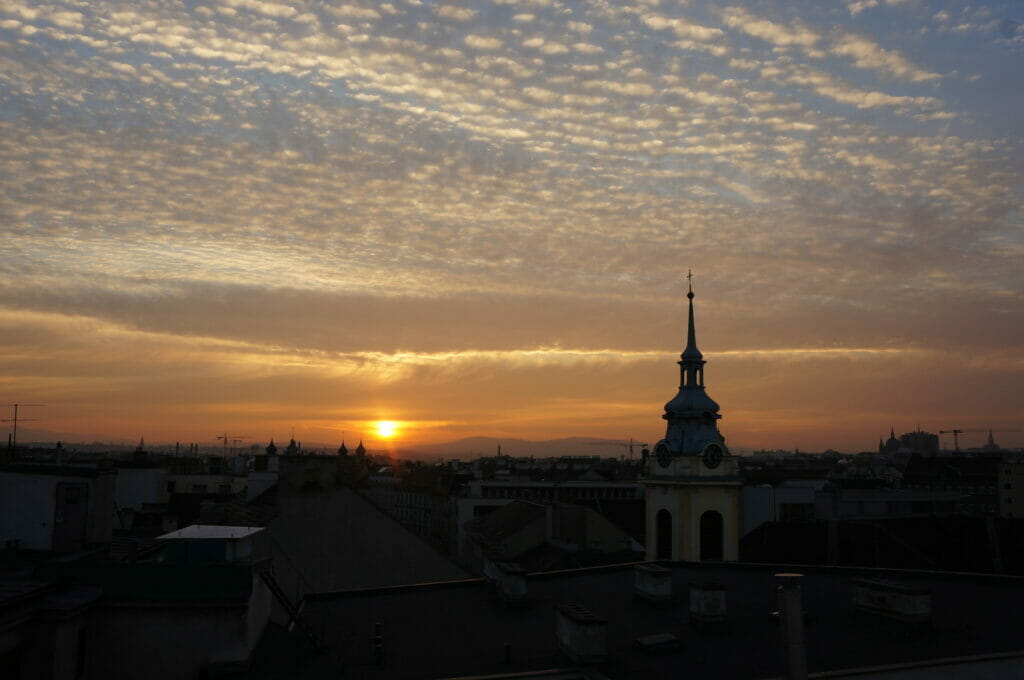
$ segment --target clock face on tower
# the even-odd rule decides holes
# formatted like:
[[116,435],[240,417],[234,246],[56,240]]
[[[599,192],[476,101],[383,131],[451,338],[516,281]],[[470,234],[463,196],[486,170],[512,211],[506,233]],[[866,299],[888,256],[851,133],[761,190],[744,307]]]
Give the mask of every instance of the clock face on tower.
[[703,455],[703,464],[709,469],[716,469],[720,464],[724,453],[722,447],[718,444],[713,443],[708,445],[704,448]]
[[666,468],[671,464],[671,456],[667,446],[663,442],[657,445],[655,452],[658,463],[661,467]]

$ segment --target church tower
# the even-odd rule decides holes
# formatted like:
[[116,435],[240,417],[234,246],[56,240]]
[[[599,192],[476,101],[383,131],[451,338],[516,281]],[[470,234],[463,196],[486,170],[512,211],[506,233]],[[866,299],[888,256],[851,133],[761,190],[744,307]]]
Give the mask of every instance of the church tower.
[[739,539],[739,488],[738,461],[730,454],[718,429],[719,406],[706,392],[704,380],[705,359],[697,347],[692,284],[687,294],[689,301],[687,344],[680,358],[680,384],[678,394],[667,403],[662,418],[667,421],[666,436],[654,446],[653,455],[647,457],[644,481],[646,488],[646,558],[695,561],[737,560]]

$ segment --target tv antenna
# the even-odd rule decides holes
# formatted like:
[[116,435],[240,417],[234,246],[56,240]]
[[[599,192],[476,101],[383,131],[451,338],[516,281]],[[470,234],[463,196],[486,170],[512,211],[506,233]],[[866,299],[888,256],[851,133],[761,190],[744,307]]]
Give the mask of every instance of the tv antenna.
[[42,407],[46,404],[24,404],[15,403],[11,404],[4,404],[5,407],[13,407],[13,417],[9,419],[0,419],[0,422],[9,422],[13,423],[11,439],[11,449],[17,448],[17,425],[19,421],[34,421],[39,420],[34,418],[19,418],[19,407]]

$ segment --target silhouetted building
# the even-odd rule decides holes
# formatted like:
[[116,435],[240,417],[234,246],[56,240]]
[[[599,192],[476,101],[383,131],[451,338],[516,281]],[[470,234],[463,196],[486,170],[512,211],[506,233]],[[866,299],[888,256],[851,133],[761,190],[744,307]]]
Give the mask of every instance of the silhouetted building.
[[112,539],[116,470],[94,465],[60,465],[13,463],[0,467],[0,542],[13,542],[25,550],[72,552],[91,546],[109,543]]
[[529,572],[636,561],[642,558],[643,546],[591,507],[514,501],[483,517],[470,521],[465,530],[465,565],[477,574],[486,573],[488,563],[512,562]]
[[909,460],[904,473],[902,486],[906,489],[920,489],[932,491],[953,491],[960,495],[956,510],[964,513],[996,515],[999,507],[997,487],[1002,458],[997,456],[974,457],[960,456],[942,456],[926,457],[914,455]]
[[909,450],[915,453],[927,455],[936,455],[939,451],[939,435],[919,430],[913,432],[905,433],[900,436],[900,448]]
[[997,485],[997,514],[1002,517],[1010,518],[1017,517],[1024,517],[1024,508],[1020,507],[1024,502],[1024,460],[1013,458],[1003,460],[999,465],[999,475]]

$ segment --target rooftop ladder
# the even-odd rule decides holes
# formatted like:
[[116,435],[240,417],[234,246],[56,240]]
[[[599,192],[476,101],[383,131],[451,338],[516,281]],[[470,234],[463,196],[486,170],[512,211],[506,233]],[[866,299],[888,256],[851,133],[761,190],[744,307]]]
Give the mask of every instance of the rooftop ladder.
[[288,615],[287,631],[292,632],[296,625],[306,637],[314,646],[317,651],[322,651],[323,647],[318,637],[309,622],[301,616],[305,600],[300,598],[298,602],[293,604],[274,575],[273,568],[272,564],[261,571],[260,576]]

